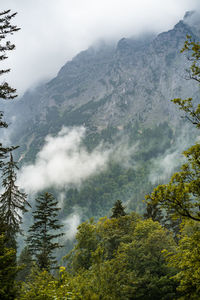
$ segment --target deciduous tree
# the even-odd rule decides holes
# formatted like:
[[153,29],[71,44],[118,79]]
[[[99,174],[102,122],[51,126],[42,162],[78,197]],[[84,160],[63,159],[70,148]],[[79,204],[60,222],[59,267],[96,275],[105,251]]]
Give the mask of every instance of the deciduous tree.
[[200,252],[200,224],[191,220],[189,221],[187,220],[182,228],[181,233],[181,237],[179,242],[177,246],[173,252],[165,251],[167,258],[169,262],[169,266],[177,269],[178,271],[174,278],[179,284],[178,289],[183,295],[181,299],[199,299],[200,291],[200,262],[199,258]]
[[[189,61],[191,61],[191,65],[189,69],[187,70],[188,78],[186,79],[190,79],[196,81],[200,84],[200,42],[196,41],[189,35],[187,35],[187,41],[186,39],[183,49],[180,51],[186,53]],[[200,104],[194,105],[193,100],[192,98],[183,99],[179,98],[176,98],[171,101],[173,102],[179,106],[179,109],[185,112],[185,117],[190,121],[198,128],[200,128]]]
[[[147,203],[158,204],[166,209],[168,213],[172,213],[177,216],[191,219],[195,221],[200,221],[200,191],[199,187],[200,181],[200,144],[198,143],[182,153],[186,158],[186,163],[181,166],[181,171],[174,174],[171,178],[169,184],[159,186],[154,190],[152,194],[146,197]],[[181,51],[187,53],[189,61],[191,61],[191,65],[188,71],[188,79],[194,80],[200,83],[200,43],[193,40],[191,36],[188,35],[183,48]],[[200,128],[200,104],[194,105],[192,98],[184,99],[178,98],[171,100],[180,107],[179,108],[185,112],[185,117],[193,123],[198,128]]]

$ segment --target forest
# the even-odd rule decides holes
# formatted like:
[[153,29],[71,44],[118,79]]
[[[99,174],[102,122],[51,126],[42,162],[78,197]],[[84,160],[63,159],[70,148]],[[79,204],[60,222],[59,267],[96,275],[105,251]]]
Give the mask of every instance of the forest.
[[[199,299],[200,291],[200,174],[200,143],[198,142],[183,152],[185,159],[179,170],[172,175],[169,182],[155,187],[150,184],[145,188],[150,191],[143,200],[136,192],[137,202],[141,202],[139,211],[135,212],[134,207],[128,211],[119,198],[119,193],[113,201],[112,213],[108,216],[101,217],[101,206],[106,206],[106,199],[114,194],[116,185],[130,185],[140,180],[140,175],[135,180],[135,172],[130,169],[125,171],[116,164],[111,164],[111,172],[106,172],[101,187],[105,192],[105,202],[101,203],[98,188],[94,194],[98,202],[98,209],[90,208],[90,218],[78,226],[74,245],[71,251],[65,251],[65,244],[61,242],[65,231],[59,220],[60,210],[56,196],[50,191],[45,191],[37,195],[32,215],[33,222],[28,231],[23,250],[18,254],[17,238],[24,235],[22,230],[23,216],[32,208],[27,196],[16,183],[17,179],[18,164],[15,160],[13,154],[19,145],[6,146],[2,140],[0,147],[1,188],[0,203],[0,299],[39,299],[43,300],[64,299],[142,299]],[[0,12],[0,61],[7,59],[8,52],[13,50],[16,46],[9,41],[9,36],[21,29],[12,24],[15,14],[8,10]],[[187,54],[191,64],[188,73],[190,81],[200,83],[200,43],[188,35],[181,51]],[[194,103],[192,98],[183,99],[177,98],[172,100],[182,112],[184,116],[184,122],[189,122],[198,131],[200,127],[200,104]],[[79,202],[83,201],[82,194],[88,199],[90,185],[95,185],[95,177],[83,185],[84,193],[80,194],[78,190],[68,190],[68,201]],[[4,81],[0,86],[0,95],[1,101],[15,101],[16,90]],[[164,132],[168,138],[172,133],[164,122],[160,127],[154,127],[154,135],[160,135]],[[144,162],[140,170],[141,174],[145,174],[145,153],[139,153],[137,159]],[[156,146],[152,140],[152,156],[168,143],[167,139],[165,143]],[[0,117],[0,125],[1,129],[9,127],[2,111]],[[61,260],[57,260],[59,248],[65,253]],[[143,140],[151,138],[147,129],[143,134]],[[0,75],[6,74],[10,69],[1,69]],[[93,147],[88,140],[87,147]],[[130,193],[134,193],[134,188],[130,188]],[[118,181],[113,180],[113,173]],[[67,208],[67,201],[64,209],[63,214]],[[99,216],[97,221],[93,216]],[[105,137],[110,133],[104,132]]]

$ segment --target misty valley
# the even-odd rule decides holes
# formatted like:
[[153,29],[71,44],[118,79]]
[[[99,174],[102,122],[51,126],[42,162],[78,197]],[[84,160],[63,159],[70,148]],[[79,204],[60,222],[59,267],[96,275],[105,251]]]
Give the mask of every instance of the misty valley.
[[[1,108],[0,113],[0,158],[1,180],[0,211],[0,299],[100,299],[135,299],[140,300],[163,299],[200,299],[200,265],[199,260],[200,238],[200,146],[199,139],[200,117],[199,91],[200,75],[200,17],[198,11],[190,11],[171,29],[159,34],[147,33],[127,38],[122,37],[119,41],[102,41],[77,54],[63,66],[55,77],[27,90],[17,98],[17,90],[4,80],[0,85]],[[13,70],[6,69],[3,63],[11,54],[15,55],[12,35],[18,35],[22,29],[15,25],[16,13],[7,10],[0,12],[0,60],[2,64],[0,74],[4,76]]]

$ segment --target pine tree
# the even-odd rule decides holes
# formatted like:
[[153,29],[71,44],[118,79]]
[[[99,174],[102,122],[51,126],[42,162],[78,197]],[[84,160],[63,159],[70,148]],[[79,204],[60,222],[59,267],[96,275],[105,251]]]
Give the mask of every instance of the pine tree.
[[[15,234],[18,230],[19,221],[18,214],[20,218],[20,206],[18,209],[18,202],[12,205],[15,200],[19,195],[15,185],[15,180],[12,181],[13,185],[9,184],[11,177],[7,176],[12,169],[6,170],[9,164],[9,169],[13,163],[10,162],[4,165],[4,160],[9,152],[17,148],[18,147],[6,147],[0,140],[0,169],[4,168],[3,172],[5,176],[3,180],[3,185],[6,189],[5,193],[1,195],[0,200],[0,299],[15,299],[16,293],[15,284],[14,284],[16,275],[18,270],[16,263],[16,243]],[[0,62],[7,59],[7,52],[13,50],[16,46],[7,40],[7,36],[11,35],[20,29],[10,23],[12,19],[17,13],[11,14],[9,9],[8,10],[0,12]],[[16,97],[16,89],[11,88],[7,82],[3,81],[0,85],[0,99],[7,100],[12,99]],[[4,114],[0,110],[0,128],[7,128],[8,126],[7,122],[3,119]],[[13,221],[16,221],[16,227],[14,227],[12,223],[7,223],[8,220],[13,213],[15,217]],[[0,69],[0,75],[6,75],[11,69]],[[12,179],[16,179],[16,175],[13,174]]]
[[[11,43],[12,42],[6,40],[7,36],[12,34],[20,29],[10,23],[12,18],[15,17],[16,13],[11,14],[9,9],[5,11],[1,12],[0,13],[0,61],[4,61],[7,57],[7,51],[11,51],[11,50],[15,49],[15,45]],[[0,99],[6,100],[15,98],[17,96],[16,93],[16,89],[10,87],[8,83],[4,82],[0,84]],[[0,141],[0,169],[3,165],[3,164],[2,160],[6,157],[6,153],[18,147],[5,147]],[[3,113],[4,112],[0,111],[0,128],[4,128],[8,127],[7,123],[3,119]],[[1,69],[0,71],[0,75],[3,75],[11,71],[9,70],[11,69]]]
[[125,209],[122,204],[122,201],[121,200],[117,200],[115,203],[113,208],[112,209],[112,213],[113,211],[111,218],[118,218],[122,216],[125,216],[126,214],[124,210]]
[[[10,22],[13,17],[15,17],[16,13],[10,14],[10,10],[5,10],[7,11],[0,12],[0,61],[7,59],[6,52],[15,49],[15,45],[10,42],[11,41],[5,41],[3,44],[4,39],[6,39],[7,35],[12,34],[20,29],[21,28],[17,28],[17,26],[11,25]],[[16,97],[16,89],[11,88],[7,82],[3,82],[5,83],[0,84],[0,98],[5,99],[12,99]],[[10,69],[2,69],[4,70],[0,70],[0,75],[10,72]]]
[[30,234],[27,240],[31,254],[33,255],[36,262],[38,266],[41,270],[44,269],[48,270],[52,269],[56,262],[56,258],[53,254],[54,250],[58,249],[58,248],[62,247],[56,240],[64,234],[59,232],[59,230],[63,225],[60,225],[57,218],[60,208],[57,207],[58,202],[52,194],[46,192],[40,195],[36,200],[36,209],[34,213],[33,211],[34,224],[30,227],[29,232]]
[[27,195],[23,192],[21,192],[16,184],[16,174],[15,169],[18,169],[17,163],[13,161],[12,153],[10,153],[10,160],[6,163],[5,163],[3,168],[2,175],[3,180],[2,184],[5,189],[4,193],[0,197],[0,221],[4,224],[5,230],[5,235],[8,247],[12,247],[16,248],[15,241],[16,234],[20,231],[20,225],[22,221],[22,213],[27,212],[26,205],[30,206],[26,199]]

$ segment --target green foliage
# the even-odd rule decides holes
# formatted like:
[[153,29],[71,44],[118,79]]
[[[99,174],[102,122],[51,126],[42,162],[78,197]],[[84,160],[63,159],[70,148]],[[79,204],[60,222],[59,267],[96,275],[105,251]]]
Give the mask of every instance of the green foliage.
[[[132,214],[117,218],[107,219],[108,218],[101,219],[96,223],[84,223],[80,225],[77,235],[77,243],[71,254],[71,266],[74,275],[71,278],[71,284],[80,294],[83,299],[175,299],[177,295],[176,292],[176,282],[170,277],[175,274],[174,269],[168,266],[164,255],[161,251],[165,248],[171,251],[175,245],[172,238],[167,231],[162,228],[158,223],[151,220],[144,221],[139,219],[138,215]],[[88,262],[87,266],[84,261]]]
[[[187,34],[187,39],[181,52],[187,52],[189,61],[191,61],[191,65],[189,70],[187,70],[188,75],[188,79],[191,79],[200,82],[200,43],[193,40],[191,36]],[[186,115],[186,118],[192,122],[198,128],[200,128],[200,104],[198,104],[195,108],[193,103],[192,102],[192,98],[189,98],[184,100],[180,98],[176,98],[171,101],[178,105],[180,109],[184,111]]]
[[122,243],[119,247],[116,255],[114,259],[110,261],[110,271],[115,281],[113,288],[114,295],[113,299],[172,299],[175,295],[175,283],[170,278],[172,271],[168,268],[164,257],[161,253],[163,247],[171,248],[173,244],[171,237],[163,230],[159,224],[149,220],[145,221],[140,221],[137,223],[133,233],[132,241],[129,243]]
[[165,253],[169,262],[169,266],[173,267],[179,270],[173,278],[179,283],[178,290],[182,293],[182,297],[179,299],[199,299],[200,291],[200,263],[199,258],[200,252],[199,254],[200,244],[200,224],[193,221],[186,221],[182,229],[181,236],[179,243],[174,252],[165,251]]
[[10,300],[15,298],[16,291],[15,280],[16,274],[17,276],[18,269],[16,265],[16,252],[14,249],[6,247],[5,238],[4,234],[0,234],[0,299]]
[[55,249],[62,247],[57,240],[64,234],[58,230],[63,226],[58,223],[58,218],[57,218],[60,208],[57,207],[58,202],[52,194],[46,192],[40,195],[36,200],[36,209],[33,213],[34,220],[34,224],[30,227],[29,231],[29,235],[27,239],[28,244],[30,253],[33,255],[38,265],[41,270],[43,269],[50,270],[57,261],[53,253]]
[[191,122],[198,128],[200,128],[200,104],[198,104],[196,108],[194,106],[192,102],[192,100],[194,99],[190,98],[184,100],[180,98],[177,98],[172,100],[175,104],[179,105],[180,110],[183,110],[185,113],[185,117]]
[[117,218],[123,216],[127,215],[126,214],[124,210],[124,208],[122,204],[121,200],[117,200],[114,205],[112,209],[112,213],[111,218]]
[[199,188],[200,178],[200,144],[196,144],[183,153],[187,159],[186,163],[181,166],[181,171],[174,174],[171,178],[169,184],[161,185],[154,189],[151,195],[147,195],[146,198],[147,202],[158,203],[167,210],[168,213],[172,213],[173,215],[178,217],[182,216],[183,217],[192,219],[196,221],[200,221],[199,206],[200,208],[200,192]]
[[79,293],[74,291],[71,286],[68,274],[63,272],[65,268],[61,268],[59,279],[55,278],[49,273],[45,270],[41,271],[35,267],[32,272],[27,282],[22,284],[21,290],[19,292],[18,300],[51,300],[58,299],[60,300],[65,299],[69,300],[84,299],[79,297]]
[[97,247],[98,242],[98,238],[96,234],[96,229],[95,225],[92,220],[89,222],[85,222],[81,224],[78,228],[78,231],[76,235],[77,244],[76,245],[72,251],[66,257],[70,262],[72,271],[75,272],[80,269],[88,269],[91,265],[91,253],[93,250],[94,252]]
[[154,221],[159,221],[157,222],[161,223],[163,219],[163,215],[162,211],[159,206],[157,202],[147,202],[146,206],[146,210],[144,214],[144,218],[147,219],[151,218]]
[[103,247],[104,251],[104,257],[109,259],[114,256],[114,253],[117,249],[121,242],[127,242],[131,240],[131,236],[133,229],[135,225],[135,221],[140,217],[133,213],[131,215],[121,216],[123,217],[109,219],[107,218],[102,218],[96,223],[92,220],[89,222],[85,222],[80,225],[77,232],[76,237],[77,242],[74,248],[69,255],[66,256],[73,272],[76,272],[82,269],[89,269],[93,263],[93,259],[92,254],[96,251],[98,247]]
[[185,50],[188,54],[188,58],[192,63],[191,68],[190,66],[191,74],[191,78],[197,80],[199,83],[200,81],[200,77],[199,79],[200,71],[199,63],[200,57],[200,42],[197,41],[197,42],[189,35],[187,35],[187,39],[185,42],[184,46],[181,51],[181,52],[185,52]]

